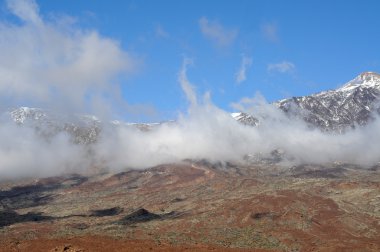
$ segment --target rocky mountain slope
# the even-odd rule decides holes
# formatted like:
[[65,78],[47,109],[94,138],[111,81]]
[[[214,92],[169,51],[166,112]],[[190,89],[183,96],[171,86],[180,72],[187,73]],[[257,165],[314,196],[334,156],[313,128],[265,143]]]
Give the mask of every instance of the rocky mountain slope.
[[[143,131],[148,131],[163,123],[129,123],[115,120],[107,122],[103,122],[95,116],[91,115],[82,115],[58,113],[46,109],[25,107],[20,107],[18,108],[11,109],[1,114],[0,123],[12,121],[18,125],[27,126],[33,128],[42,136],[48,138],[62,132],[66,132],[70,135],[73,142],[79,144],[90,144],[96,142],[105,124],[109,127],[133,127]],[[173,123],[173,121],[168,121],[164,123]]]
[[243,112],[240,112],[236,113],[232,113],[231,116],[237,121],[245,125],[253,126],[257,126],[259,124],[259,120],[253,116],[249,114]]
[[58,114],[51,111],[37,108],[21,107],[20,108],[12,109],[4,113],[2,118],[3,122],[9,119],[13,120],[16,124],[29,126],[35,129],[41,136],[46,137],[53,136],[60,132],[68,132],[74,143],[87,144],[95,142],[101,130],[101,123],[95,116],[81,115],[68,115]]
[[[380,251],[380,169],[367,170],[353,165],[337,164],[295,166],[288,169],[274,165],[244,165],[236,163],[216,164],[201,161],[161,165],[142,170],[131,170],[118,173],[102,173],[89,176],[70,174],[56,177],[10,181],[0,181],[0,251],[140,251],[264,251],[268,252],[295,251]],[[133,249],[135,240],[140,241],[139,249]]]
[[[380,74],[372,72],[364,72],[338,89],[326,91],[306,96],[294,97],[274,102],[274,105],[279,108],[290,116],[300,117],[312,127],[316,127],[324,131],[328,131],[343,132],[347,129],[365,125],[374,119],[380,112]],[[258,126],[259,120],[253,116],[242,112],[240,113],[233,113],[232,116],[238,121],[247,125]]]
[[364,125],[373,120],[375,115],[380,114],[380,75],[372,72],[366,72],[361,74],[343,86],[337,89],[323,92],[307,96],[295,97],[273,103],[287,113],[300,116],[311,125],[326,131],[336,131],[341,132],[348,128],[354,128],[358,126]]

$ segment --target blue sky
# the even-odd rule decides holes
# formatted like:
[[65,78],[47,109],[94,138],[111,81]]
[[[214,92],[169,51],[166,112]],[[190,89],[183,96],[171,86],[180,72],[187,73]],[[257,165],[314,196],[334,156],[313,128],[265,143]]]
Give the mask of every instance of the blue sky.
[[[350,1],[329,1],[325,0],[295,1],[243,1],[196,1],[134,1],[120,0],[108,1],[86,0],[67,0],[63,1],[37,0],[41,17],[45,19],[60,16],[71,17],[75,21],[74,26],[84,30],[96,30],[101,36],[118,41],[121,49],[127,52],[139,62],[132,74],[121,80],[122,99],[133,105],[149,105],[156,110],[155,119],[173,119],[178,112],[186,110],[187,102],[178,82],[178,75],[184,58],[191,58],[193,63],[188,70],[188,77],[200,95],[208,91],[211,92],[212,101],[220,108],[232,111],[230,104],[244,97],[252,97],[259,91],[269,102],[288,97],[305,95],[336,87],[348,81],[364,71],[380,72],[380,20],[379,16],[380,2],[376,0]],[[2,20],[9,22],[18,22],[6,9],[4,1],[2,5]]]

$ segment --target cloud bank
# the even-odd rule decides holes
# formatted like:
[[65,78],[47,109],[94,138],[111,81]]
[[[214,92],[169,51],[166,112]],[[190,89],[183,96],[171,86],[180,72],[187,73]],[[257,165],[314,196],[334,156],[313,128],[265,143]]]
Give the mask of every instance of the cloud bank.
[[[289,117],[272,104],[267,103],[264,98],[259,95],[253,98],[245,98],[233,105],[235,109],[255,115],[260,121],[259,126],[253,127],[244,125],[234,120],[229,113],[216,107],[207,95],[202,99],[198,99],[196,104],[192,103],[191,109],[185,114],[180,115],[175,123],[164,124],[155,128],[148,132],[143,132],[132,128],[122,127],[112,133],[103,135],[105,139],[100,142],[96,149],[97,157],[102,157],[102,160],[112,160],[107,164],[114,169],[122,167],[144,168],[164,163],[181,161],[185,159],[207,159],[211,161],[223,161],[242,162],[246,156],[253,156],[270,157],[272,150],[280,150],[285,154],[282,164],[286,166],[305,163],[326,163],[338,161],[367,166],[374,165],[380,161],[379,143],[380,139],[380,119],[367,126],[349,131],[344,134],[325,133],[317,129],[310,129],[303,120],[293,117]],[[194,93],[186,91],[190,102],[194,100]],[[179,73],[186,75],[186,63]],[[184,80],[188,81],[186,76],[182,76],[180,82]]]
[[255,115],[261,122],[257,127],[246,126],[234,120],[229,113],[215,106],[207,94],[202,98],[197,97],[193,87],[189,80],[186,72],[189,62],[186,58],[179,72],[178,79],[189,101],[190,105],[188,112],[184,114],[180,114],[175,122],[158,125],[147,131],[142,131],[133,126],[104,124],[98,141],[90,145],[78,145],[71,142],[69,136],[63,132],[48,139],[42,138],[33,128],[23,127],[16,127],[13,123],[0,123],[0,177],[5,178],[17,176],[44,176],[68,172],[76,172],[91,169],[95,167],[119,171],[127,169],[144,169],[160,164],[174,162],[179,162],[185,159],[206,159],[212,161],[218,161],[243,162],[247,156],[270,157],[273,150],[280,150],[285,153],[282,164],[286,166],[305,163],[323,163],[339,161],[366,166],[370,166],[380,162],[379,144],[380,140],[380,119],[367,126],[348,131],[344,134],[324,133],[317,129],[311,129],[300,119],[286,116],[283,112],[273,105],[266,102],[264,98],[259,95],[253,98],[244,98],[233,105],[234,109]]

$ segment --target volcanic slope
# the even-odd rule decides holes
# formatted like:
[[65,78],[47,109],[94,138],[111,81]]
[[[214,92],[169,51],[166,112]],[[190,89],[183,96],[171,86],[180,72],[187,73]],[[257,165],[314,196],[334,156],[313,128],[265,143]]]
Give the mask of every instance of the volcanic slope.
[[235,251],[335,251],[380,251],[380,170],[377,166],[367,169],[347,164],[303,165],[287,168],[274,165],[255,165],[210,163],[205,161],[188,161],[177,164],[166,164],[143,170],[132,170],[116,174],[106,173],[83,176],[76,174],[33,180],[27,180],[0,183],[0,251],[101,251],[105,249],[112,251],[208,251]]

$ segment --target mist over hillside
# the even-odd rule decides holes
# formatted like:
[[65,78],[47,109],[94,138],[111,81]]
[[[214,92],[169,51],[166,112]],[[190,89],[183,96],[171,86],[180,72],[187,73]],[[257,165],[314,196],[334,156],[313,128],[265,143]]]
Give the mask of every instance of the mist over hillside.
[[[354,119],[346,125],[340,125],[339,131],[332,127],[328,132],[317,123],[313,124],[308,118],[316,118],[313,114],[308,115],[305,111],[293,109],[292,113],[284,109],[285,104],[289,103],[292,99],[269,104],[259,95],[252,99],[244,98],[233,106],[247,114],[231,114],[215,106],[207,95],[202,98],[197,97],[186,73],[187,66],[185,63],[179,74],[179,83],[189,99],[189,108],[187,113],[181,114],[174,121],[152,124],[139,124],[105,121],[89,116],[68,116],[41,109],[20,108],[4,114],[0,133],[3,140],[1,149],[2,157],[1,173],[3,177],[25,175],[42,176],[58,174],[62,172],[80,172],[96,167],[118,171],[129,168],[141,169],[165,163],[178,162],[188,159],[199,160],[204,159],[214,162],[261,162],[267,159],[286,166],[305,163],[315,163],[340,162],[356,164],[368,167],[377,164],[380,160],[378,144],[380,139],[378,113],[376,107],[379,98],[369,100],[366,95],[361,99],[356,97],[358,92],[371,90],[375,95],[379,91],[377,78],[374,86],[366,87],[365,82],[359,84],[346,95],[345,102],[355,93],[354,99],[358,105],[369,104],[370,111],[366,110],[367,120],[357,123]],[[295,100],[321,102],[326,100],[326,93],[322,93],[324,99],[318,99],[322,94],[314,95],[310,98],[294,98]],[[345,105],[333,116],[336,122],[344,120]],[[342,89],[327,92],[330,98],[339,95]],[[348,111],[362,113],[362,110],[349,110]],[[314,114],[323,112],[314,109]],[[352,118],[363,118],[359,115]]]
[[[371,72],[361,74],[341,88],[303,97],[297,97],[269,103],[259,94],[255,97],[246,97],[232,104],[235,114],[223,110],[213,103],[210,93],[200,94],[195,91],[196,83],[191,83],[186,70],[194,62],[185,56],[178,72],[178,82],[188,101],[188,109],[169,122],[146,124],[137,124],[133,122],[113,121],[118,115],[132,111],[136,113],[149,111],[148,107],[132,106],[123,100],[119,80],[127,77],[137,69],[141,60],[122,48],[119,42],[103,36],[95,30],[82,29],[65,17],[46,18],[40,14],[39,6],[33,1],[7,1],[7,10],[18,22],[0,22],[0,49],[3,54],[0,60],[0,94],[2,111],[0,129],[0,174],[2,178],[21,176],[45,176],[69,172],[78,172],[98,168],[120,171],[126,169],[139,169],[170,162],[177,162],[187,159],[204,159],[214,162],[259,162],[263,160],[274,160],[284,165],[307,163],[344,162],[370,166],[380,162],[380,136],[378,114],[379,110],[380,80],[379,75]],[[243,70],[253,62],[246,58]],[[245,78],[244,71],[239,74],[241,82]],[[203,25],[209,25],[207,19],[203,19]]]

